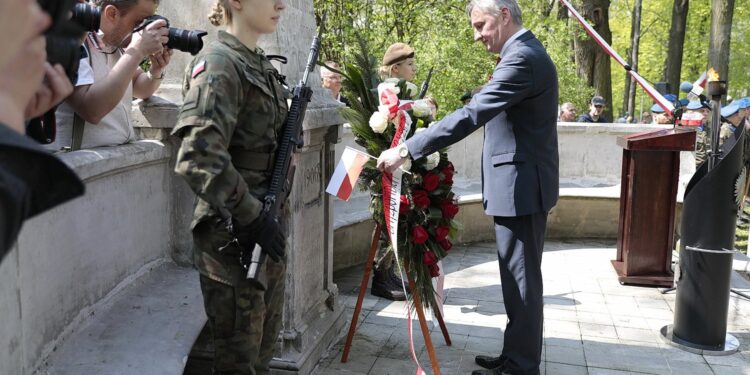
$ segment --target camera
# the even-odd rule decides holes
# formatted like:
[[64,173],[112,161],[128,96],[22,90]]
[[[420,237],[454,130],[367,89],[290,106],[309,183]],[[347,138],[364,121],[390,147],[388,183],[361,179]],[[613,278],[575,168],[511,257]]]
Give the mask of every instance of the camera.
[[197,30],[188,30],[170,27],[168,18],[158,15],[154,15],[145,19],[143,25],[134,31],[140,31],[150,24],[159,20],[164,20],[166,23],[169,30],[167,48],[174,49],[194,55],[198,54],[202,49],[204,44],[202,38],[207,35],[207,31]]
[[84,29],[84,31],[94,32],[100,30],[101,16],[101,11],[99,7],[90,4],[78,3],[74,7],[71,19],[74,22]]
[[52,17],[52,24],[45,34],[47,41],[47,59],[52,65],[59,64],[63,67],[69,80],[75,84],[81,55],[81,39],[85,32],[98,31],[100,24],[100,11],[97,7],[86,4],[80,4],[75,0],[39,0],[40,7]]

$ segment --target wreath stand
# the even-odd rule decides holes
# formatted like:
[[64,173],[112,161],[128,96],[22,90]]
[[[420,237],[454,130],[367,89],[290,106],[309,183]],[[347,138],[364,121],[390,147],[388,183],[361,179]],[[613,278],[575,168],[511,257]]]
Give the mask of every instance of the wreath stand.
[[[377,225],[372,236],[372,241],[359,290],[359,293],[356,305],[349,328],[347,339],[345,344],[341,361],[343,363],[347,362],[358,320],[361,310],[369,279],[380,238],[382,229],[380,224]],[[429,330],[428,329],[422,304],[418,294],[414,293],[413,297],[420,326],[424,339],[425,344],[431,363],[433,371],[435,375],[440,375],[440,370],[439,363],[432,342]],[[438,309],[434,309],[434,314],[439,323],[443,335],[447,345],[452,346],[451,340],[441,313]],[[415,283],[408,271],[409,265],[408,262],[405,266],[409,284],[411,289],[415,291]]]

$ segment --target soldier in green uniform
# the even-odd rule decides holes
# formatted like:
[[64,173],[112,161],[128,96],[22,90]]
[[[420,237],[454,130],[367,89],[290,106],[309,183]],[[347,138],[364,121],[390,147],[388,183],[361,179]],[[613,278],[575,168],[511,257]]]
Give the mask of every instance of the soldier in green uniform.
[[[267,190],[282,126],[288,112],[287,99],[290,95],[283,84],[283,79],[256,43],[260,35],[274,32],[285,6],[281,0],[218,0],[209,19],[216,26],[226,24],[226,31],[220,31],[217,40],[209,44],[187,67],[183,89],[184,101],[174,133],[183,140],[177,157],[176,172],[185,179],[198,196],[192,226],[194,241],[194,262],[200,273],[200,283],[215,349],[214,374],[267,374],[281,328],[286,266],[284,261],[285,223],[279,223],[261,213],[263,204],[260,199]],[[255,244],[260,245],[269,258],[264,264],[262,284],[247,279],[243,257],[248,256]]]

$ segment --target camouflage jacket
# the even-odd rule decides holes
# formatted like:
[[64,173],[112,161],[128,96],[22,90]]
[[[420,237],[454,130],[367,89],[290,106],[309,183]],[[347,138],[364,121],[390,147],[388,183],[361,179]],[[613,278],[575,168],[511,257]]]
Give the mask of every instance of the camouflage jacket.
[[175,169],[178,174],[184,177],[198,197],[191,226],[193,228],[202,221],[228,215],[240,226],[249,224],[258,217],[262,207],[261,199],[266,192],[274,161],[278,138],[288,110],[287,101],[290,95],[278,73],[260,49],[250,50],[235,37],[221,30],[217,40],[202,50],[186,68],[183,90],[184,102],[173,134],[182,138]]

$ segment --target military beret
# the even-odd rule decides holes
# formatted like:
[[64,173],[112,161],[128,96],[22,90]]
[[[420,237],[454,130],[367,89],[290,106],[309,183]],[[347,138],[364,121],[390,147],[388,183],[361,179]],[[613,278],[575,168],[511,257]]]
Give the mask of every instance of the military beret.
[[651,112],[654,113],[663,113],[666,111],[658,104],[654,104],[651,108]]
[[749,107],[750,107],[750,97],[746,97],[737,101],[738,104],[740,109],[745,109]]
[[691,101],[687,104],[686,108],[689,110],[695,110],[700,109],[702,108],[702,104],[698,101]]
[[404,43],[395,43],[388,48],[383,58],[382,65],[386,66],[398,63],[415,56],[415,52],[413,48],[408,45]]
[[735,102],[723,107],[721,110],[721,115],[724,117],[728,117],[732,116],[738,112],[740,108],[740,106]]

